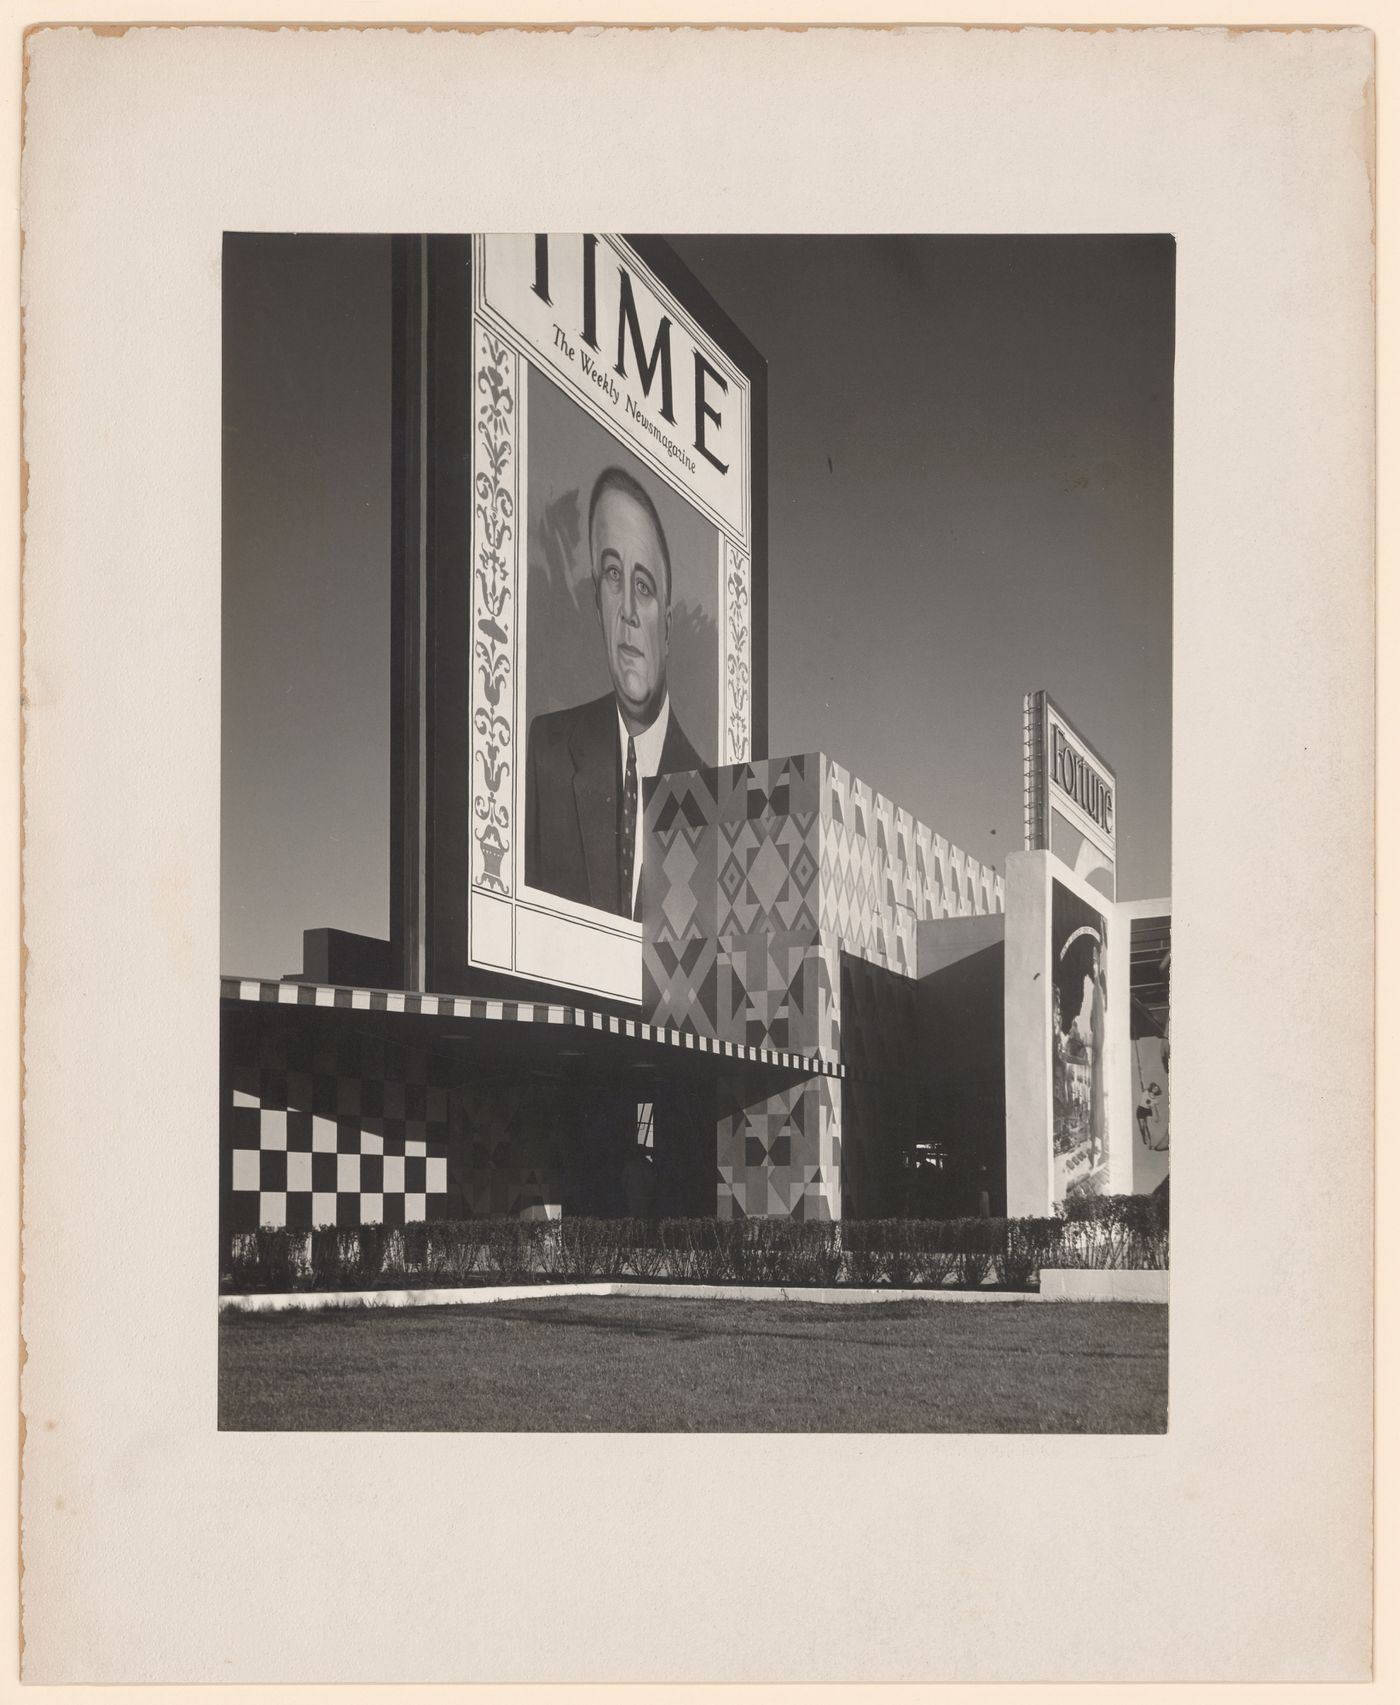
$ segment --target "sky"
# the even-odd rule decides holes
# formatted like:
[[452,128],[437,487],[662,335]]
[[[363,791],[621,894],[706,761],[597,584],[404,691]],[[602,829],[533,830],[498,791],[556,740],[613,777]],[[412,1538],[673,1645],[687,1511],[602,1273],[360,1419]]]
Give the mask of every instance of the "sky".
[[700,238],[677,239],[680,255],[768,359],[770,486],[770,743],[774,752],[820,748],[985,863],[1022,846],[1021,716],[1024,693],[1043,687],[1118,772],[1120,898],[1170,894],[1171,497],[1174,246],[1170,238]]
[[388,934],[389,828],[390,404],[390,246],[387,238],[259,237],[225,239],[224,256],[221,872],[221,966],[227,972],[277,977],[302,966],[301,930],[327,925],[381,937]]
[[[1022,844],[1021,716],[1024,693],[1043,687],[1117,771],[1120,899],[1170,895],[1172,402],[1174,246],[1169,237],[673,237],[682,259],[769,362],[769,752],[824,751],[975,857],[998,866]],[[301,928],[327,925],[383,936],[388,930],[389,262],[386,238],[234,237],[225,243],[222,961],[226,971],[275,976],[299,966]]]

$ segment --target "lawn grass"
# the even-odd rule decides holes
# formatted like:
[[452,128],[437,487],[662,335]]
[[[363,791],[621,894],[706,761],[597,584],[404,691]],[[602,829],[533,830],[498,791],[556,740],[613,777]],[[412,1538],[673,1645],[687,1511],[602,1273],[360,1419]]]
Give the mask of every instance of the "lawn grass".
[[1159,1432],[1166,1429],[1167,1308],[1158,1305],[1097,1303],[965,1305],[916,1302],[865,1305],[581,1297],[483,1305],[223,1315],[219,1323],[219,1426],[230,1430]]

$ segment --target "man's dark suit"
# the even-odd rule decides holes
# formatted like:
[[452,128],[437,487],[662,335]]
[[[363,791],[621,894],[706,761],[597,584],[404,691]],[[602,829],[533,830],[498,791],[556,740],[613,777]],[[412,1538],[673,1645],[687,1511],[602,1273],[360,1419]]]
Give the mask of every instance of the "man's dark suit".
[[[612,912],[630,913],[631,907],[620,905],[618,859],[619,802],[623,785],[618,713],[612,692],[592,702],[533,718],[528,737],[525,841],[525,883],[543,891]],[[672,705],[658,773],[700,768],[701,760],[681,728]]]

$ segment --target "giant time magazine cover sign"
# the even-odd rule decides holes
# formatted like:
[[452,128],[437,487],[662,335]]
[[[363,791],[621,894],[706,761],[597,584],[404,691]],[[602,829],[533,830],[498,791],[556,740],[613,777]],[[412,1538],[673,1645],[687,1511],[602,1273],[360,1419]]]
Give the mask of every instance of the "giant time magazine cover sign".
[[[426,681],[431,826],[425,838],[425,983],[456,990],[496,973],[630,1003],[641,997],[641,807],[651,775],[750,759],[763,735],[761,489],[755,488],[755,433],[763,428],[763,363],[659,241],[603,235],[489,234],[428,258],[426,300],[430,582]],[[469,321],[469,363],[459,346]]]

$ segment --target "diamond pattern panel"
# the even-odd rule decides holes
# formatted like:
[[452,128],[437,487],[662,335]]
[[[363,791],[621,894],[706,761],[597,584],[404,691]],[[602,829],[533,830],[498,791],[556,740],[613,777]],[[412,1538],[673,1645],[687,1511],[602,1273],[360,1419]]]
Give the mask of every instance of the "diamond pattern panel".
[[741,1075],[720,1081],[717,1132],[717,1213],[720,1218],[784,1216],[800,1220],[828,1220],[839,1216],[839,1141],[837,1137],[837,1080],[817,1076],[766,1097]]
[[812,954],[818,939],[820,758],[805,756],[664,776],[648,787],[644,818],[643,1003],[645,1020],[731,1042],[812,1053],[819,1046],[816,978]]

